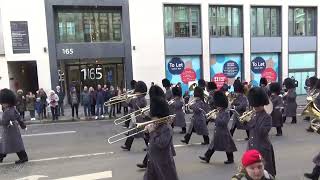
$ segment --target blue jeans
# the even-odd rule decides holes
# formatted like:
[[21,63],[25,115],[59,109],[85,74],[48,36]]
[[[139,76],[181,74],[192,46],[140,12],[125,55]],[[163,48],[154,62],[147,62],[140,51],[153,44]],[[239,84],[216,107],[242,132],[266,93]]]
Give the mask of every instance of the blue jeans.
[[90,105],[89,104],[87,105],[84,104],[83,106],[84,110],[85,117],[91,116],[90,115]]
[[[103,115],[103,104],[96,104],[96,116],[100,116]],[[100,110],[100,111],[99,112],[99,110]]]

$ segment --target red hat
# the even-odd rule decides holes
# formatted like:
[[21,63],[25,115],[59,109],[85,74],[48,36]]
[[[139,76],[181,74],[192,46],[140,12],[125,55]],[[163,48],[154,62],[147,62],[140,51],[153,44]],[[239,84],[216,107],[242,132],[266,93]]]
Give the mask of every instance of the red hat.
[[242,157],[242,165],[245,167],[255,163],[260,162],[262,161],[262,157],[259,151],[258,151],[254,149],[253,150],[249,150],[244,153]]

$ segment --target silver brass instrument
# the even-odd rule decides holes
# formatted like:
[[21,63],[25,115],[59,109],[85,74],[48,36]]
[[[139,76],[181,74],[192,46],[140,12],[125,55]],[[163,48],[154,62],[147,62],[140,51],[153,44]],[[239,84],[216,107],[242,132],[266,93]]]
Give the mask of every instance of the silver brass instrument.
[[320,93],[318,93],[320,92],[316,93],[316,89],[313,90],[309,93],[308,94],[307,99],[306,97],[308,103],[309,102],[310,102],[315,100]]
[[[158,125],[161,124],[172,122],[174,119],[175,115],[171,115],[161,118],[152,120],[147,122],[141,123],[137,123],[135,127],[123,132],[119,133],[108,138],[108,143],[111,144],[118,142],[127,138],[130,137],[134,136],[140,133],[142,133],[146,131],[145,127],[150,124],[154,123]],[[129,134],[131,135],[127,135],[129,136],[119,137],[127,134]],[[131,134],[129,133],[133,133]]]
[[104,103],[104,106],[109,106],[124,102],[137,97],[141,95],[146,95],[146,93],[135,93],[133,94],[126,93],[119,95],[112,98],[108,101]]
[[121,117],[114,120],[114,124],[117,125],[119,125],[126,122],[127,121],[129,121],[133,118],[135,118],[143,114],[145,114],[150,110],[150,106],[145,106],[147,107],[141,108],[135,111]]
[[[242,123],[249,122],[251,120],[252,116],[255,112],[254,108],[253,110],[248,110],[243,113],[239,118],[239,121]],[[271,114],[273,110],[273,105],[270,99],[269,100],[269,104],[264,106],[264,110],[265,110],[267,114]]]
[[214,109],[210,111],[206,114],[206,118],[209,120],[210,119],[211,120],[212,119],[216,119],[219,112],[219,109]]

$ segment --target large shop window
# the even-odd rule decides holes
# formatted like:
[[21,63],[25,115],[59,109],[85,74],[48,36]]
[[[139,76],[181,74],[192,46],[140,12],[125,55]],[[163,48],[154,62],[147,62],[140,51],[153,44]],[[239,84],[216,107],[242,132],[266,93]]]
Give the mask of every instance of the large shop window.
[[121,10],[58,10],[57,15],[57,35],[58,41],[63,43],[80,42],[109,42],[107,41],[117,42],[122,40],[121,29]]
[[298,87],[296,87],[296,90],[297,94],[306,94],[305,85],[305,80],[309,77],[314,76],[316,71],[316,61],[315,57],[316,57],[315,53],[293,53],[289,54],[289,77],[293,77],[297,82],[298,80]]
[[242,60],[241,55],[226,55],[222,54],[220,55],[211,55],[210,62],[210,79],[216,83],[218,88],[222,87],[225,81],[227,81],[228,85],[232,87],[230,90],[232,91],[233,87],[232,86],[234,82],[237,78],[241,78]]
[[189,86],[194,83],[198,81],[201,77],[201,65],[200,56],[166,56],[165,64],[166,66],[166,78],[169,79],[172,84],[174,84],[181,83],[183,92],[184,93],[189,90]]
[[289,36],[315,36],[316,34],[316,19],[317,21],[316,14],[316,8],[289,8],[289,20],[288,24],[289,28]]
[[236,37],[241,37],[242,35],[242,9],[239,7],[218,6],[217,6],[210,6],[209,11],[209,22],[210,36],[215,36],[219,37],[221,36]]
[[168,37],[200,37],[200,7],[198,6],[191,6],[169,5],[165,5],[164,8],[164,16],[165,36]]
[[279,80],[279,54],[277,53],[268,53],[266,54],[262,53],[264,54],[251,54],[251,83],[255,86],[259,86],[259,84],[261,77],[265,77],[268,81],[269,82],[275,82]]
[[263,7],[265,8],[259,7],[252,7],[251,10],[251,36],[255,37],[260,36],[270,37],[271,36],[279,36],[281,35],[280,28],[281,30],[280,21],[280,8],[272,7]]

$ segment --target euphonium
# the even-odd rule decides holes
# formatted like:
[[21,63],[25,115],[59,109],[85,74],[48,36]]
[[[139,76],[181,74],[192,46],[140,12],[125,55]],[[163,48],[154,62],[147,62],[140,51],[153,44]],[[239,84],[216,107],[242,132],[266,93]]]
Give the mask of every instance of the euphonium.
[[301,114],[303,116],[307,116],[314,117],[318,119],[320,119],[320,111],[316,106],[314,103],[314,101],[310,101],[312,102],[309,102],[303,110]]
[[251,120],[252,116],[253,115],[255,111],[253,110],[249,110],[245,111],[239,118],[239,121],[242,123],[249,122]]

